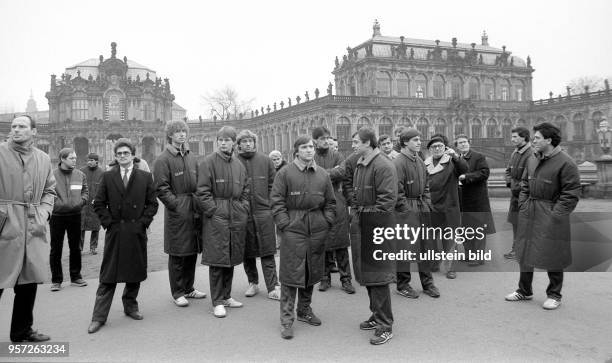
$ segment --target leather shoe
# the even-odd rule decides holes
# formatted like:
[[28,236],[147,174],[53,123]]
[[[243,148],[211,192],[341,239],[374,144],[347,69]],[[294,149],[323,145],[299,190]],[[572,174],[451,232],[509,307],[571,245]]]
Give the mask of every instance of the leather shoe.
[[134,311],[132,312],[125,312],[125,315],[135,320],[143,320],[143,315],[138,311]]
[[12,340],[12,342],[42,342],[47,341],[51,339],[50,336],[48,336],[44,334],[38,333],[37,331],[31,330],[29,334],[18,340]]
[[95,333],[101,328],[104,323],[99,321],[92,321],[89,326],[88,329],[88,333],[91,334]]
[[324,279],[320,282],[318,290],[321,291],[327,291],[330,287],[330,282],[326,279]]

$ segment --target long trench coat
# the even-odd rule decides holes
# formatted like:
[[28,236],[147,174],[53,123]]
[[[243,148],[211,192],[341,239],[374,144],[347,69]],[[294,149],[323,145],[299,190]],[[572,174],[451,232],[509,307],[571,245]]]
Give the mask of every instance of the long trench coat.
[[210,266],[223,267],[231,267],[241,264],[244,258],[246,227],[249,210],[249,188],[246,171],[242,163],[233,156],[218,151],[205,157],[203,161],[198,165],[198,183],[196,193],[203,215],[203,222],[202,233],[203,239],[202,264]]
[[510,188],[511,192],[511,197],[507,221],[512,224],[518,224],[518,200],[521,188],[520,183],[521,182],[523,173],[527,164],[527,160],[534,157],[533,147],[529,142],[519,149],[515,149],[512,153],[507,167],[505,172],[506,186]]
[[444,228],[447,227],[457,227],[461,226],[461,218],[460,203],[458,191],[458,177],[468,171],[468,166],[465,160],[458,157],[452,157],[445,153],[441,158],[438,164],[434,166],[433,159],[431,156],[424,161],[428,172],[430,183],[429,185],[433,210],[432,211],[432,224],[436,227]]
[[325,150],[317,149],[314,160],[317,164],[328,172],[332,183],[336,200],[336,218],[326,240],[326,250],[330,251],[342,248],[350,247],[348,215],[348,207],[342,189],[345,172],[345,167],[344,160],[341,154],[330,149]]
[[151,173],[133,167],[128,182],[127,189],[123,183],[120,168],[117,166],[104,173],[94,203],[94,208],[100,219],[102,225],[106,230],[103,260],[100,269],[100,283],[139,282],[146,280],[147,275],[147,237],[146,230],[153,220],[158,208],[158,203]]
[[194,255],[201,252],[200,234],[201,230],[201,219],[199,209],[199,204],[195,198],[197,183],[197,162],[188,149],[182,154],[173,145],[167,145],[166,149],[156,160],[154,164],[154,177],[158,198],[165,205],[164,224],[164,252],[173,256],[185,256]]
[[545,157],[539,154],[528,160],[527,167],[522,178],[519,199],[519,208],[516,253],[521,266],[527,266],[554,271],[560,271],[572,264],[570,214],[575,208],[579,200],[580,190],[580,177],[576,163],[557,145],[550,155]]
[[97,193],[104,171],[98,166],[93,170],[86,166],[80,169],[85,175],[86,177],[88,188],[88,202],[82,207],[81,222],[81,231],[98,231],[100,228],[100,221],[93,207],[93,201]]
[[465,177],[459,188],[460,204],[463,219],[462,222],[464,226],[476,228],[485,226],[485,234],[491,234],[495,233],[495,228],[488,193],[487,182],[490,172],[485,156],[477,152],[471,150],[462,157],[468,163],[468,171],[464,173]]
[[50,159],[46,153],[34,147],[21,153],[16,151],[15,144],[10,141],[0,144],[0,212],[5,213],[8,218],[0,234],[0,289],[12,288],[17,284],[41,283],[48,277],[49,243],[47,236],[48,226],[48,217],[52,212],[55,195],[55,180]]
[[281,284],[301,288],[314,285],[320,281],[324,274],[325,252],[325,241],[330,228],[335,219],[335,213],[336,209],[333,188],[328,173],[319,166],[307,167],[302,170],[293,162],[289,164],[278,172],[275,178],[271,194],[272,209],[275,221],[280,231],[281,236],[279,277]]
[[245,251],[245,258],[253,258],[265,256],[270,256],[276,254],[276,240],[274,223],[272,215],[270,199],[270,193],[276,172],[272,160],[262,153],[257,152],[255,153],[244,153],[238,154],[238,158],[245,167],[248,177],[250,189],[250,211],[246,230]]

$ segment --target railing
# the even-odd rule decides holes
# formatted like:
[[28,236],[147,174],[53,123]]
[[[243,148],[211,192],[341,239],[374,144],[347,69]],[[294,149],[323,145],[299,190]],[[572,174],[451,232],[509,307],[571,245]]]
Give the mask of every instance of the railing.
[[586,93],[578,94],[567,96],[562,96],[545,99],[536,100],[532,102],[532,106],[554,105],[568,102],[585,100],[595,98],[603,98],[612,96],[609,89],[608,90],[604,90]]

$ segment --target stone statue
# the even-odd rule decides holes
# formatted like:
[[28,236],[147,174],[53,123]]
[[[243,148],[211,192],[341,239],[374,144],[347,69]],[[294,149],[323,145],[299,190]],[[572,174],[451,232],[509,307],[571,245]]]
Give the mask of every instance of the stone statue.
[[318,99],[320,92],[318,88],[316,88],[314,92],[315,94],[315,98]]
[[254,116],[254,112],[255,111],[251,110],[251,118],[255,117]]
[[530,68],[531,68],[531,59],[529,55],[527,58],[527,67]]
[[103,55],[100,55],[99,58],[100,63],[102,63],[104,59]]
[[273,110],[276,111],[277,111],[277,104],[275,101],[273,105]]
[[343,55],[343,60],[344,64],[343,62],[344,65],[347,61],[348,60],[347,55]]
[[333,86],[331,82],[328,84],[327,93],[328,95],[332,95],[332,88]]
[[410,59],[414,59],[414,53],[415,53],[413,48],[411,48],[410,51]]
[[299,104],[300,104],[301,99],[299,95],[296,97],[296,103]]
[[338,68],[340,66],[338,56],[336,56],[335,61],[335,67]]
[[91,73],[90,73],[88,77],[88,81],[91,81],[89,82],[93,81],[93,77]]
[[123,58],[124,63],[127,64],[127,58],[125,55]]
[[567,87],[566,85],[567,97],[570,97],[571,95],[571,89],[568,85]]
[[281,100],[280,105],[281,109],[284,109],[284,101]]
[[511,57],[510,60],[510,66],[514,66],[514,59],[513,61],[514,57]]
[[305,101],[308,102],[309,100],[309,94],[307,90],[305,93]]
[[116,48],[117,44],[114,42],[112,42],[111,45],[111,58],[116,58]]
[[50,83],[51,89],[54,89],[56,86],[56,75],[54,74],[51,75],[51,79]]
[[146,74],[146,80],[150,80],[150,75],[148,71]]
[[261,110],[261,115],[265,114],[264,113],[264,108],[262,105]]
[[483,57],[481,53],[479,56],[479,64],[483,64]]
[[140,77],[137,73],[136,80],[137,81],[135,82],[140,83]]
[[81,72],[80,70],[77,70],[77,77],[80,78]]
[[267,109],[266,107],[267,113],[270,113],[271,109],[269,105],[267,105]]
[[292,102],[290,96],[288,99],[288,107],[291,107],[292,106]]
[[609,92],[610,89],[608,79],[606,79],[604,80],[605,88],[606,92]]
[[255,110],[255,115],[256,117],[259,116],[259,111],[257,110]]

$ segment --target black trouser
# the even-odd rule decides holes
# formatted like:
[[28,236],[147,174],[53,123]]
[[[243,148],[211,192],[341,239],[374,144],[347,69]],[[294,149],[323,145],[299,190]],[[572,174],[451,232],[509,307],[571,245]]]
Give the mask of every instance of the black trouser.
[[[260,258],[262,270],[268,293],[269,292],[273,291],[278,284],[278,280],[277,275],[275,258],[273,254],[269,256],[264,256]],[[257,284],[259,283],[259,279],[256,262],[257,258],[244,258],[244,267],[249,283]]]
[[68,240],[68,245],[70,250],[69,259],[69,268],[71,281],[81,279],[81,255],[80,240],[81,214],[65,216],[52,215],[50,221],[51,248],[50,253],[50,264],[53,283],[63,283],[63,278],[62,263],[61,263],[64,235],[67,234]]
[[[340,277],[340,281],[343,282],[347,281],[350,282],[352,277],[351,274],[349,258],[348,248],[338,248],[340,249],[325,251],[325,273],[324,277],[329,283],[331,280],[331,270],[337,262],[338,270]],[[335,258],[333,257],[335,252]]]
[[281,285],[280,315],[281,325],[293,324],[295,315],[294,311],[296,295],[298,300],[297,305],[297,314],[302,315],[311,312],[311,305],[313,290],[313,286],[309,286],[305,288],[298,288],[286,285]]
[[168,260],[169,281],[170,283],[171,293],[174,299],[181,297],[190,293],[194,290],[193,286],[194,282],[197,256],[197,254],[185,256],[177,256],[169,255]]
[[[33,310],[36,297],[37,287],[37,283],[31,283],[29,284],[15,285],[14,288],[15,297],[14,298],[10,334],[10,338],[12,342],[21,341],[31,333],[33,322]],[[0,289],[0,298],[2,295],[4,289]]]
[[[561,300],[561,291],[563,283],[563,271],[547,271],[549,279],[549,284],[546,290],[547,297],[552,298],[557,300]],[[533,295],[532,284],[534,271],[534,267],[526,267],[522,266],[520,274],[519,287],[516,291],[525,295]]]
[[[457,249],[456,244],[452,239],[444,239],[443,237],[442,242],[442,248],[445,253],[452,253]],[[434,266],[439,267],[442,262],[448,263],[448,267],[449,271],[454,271],[454,267],[455,261],[453,260],[449,261],[443,260],[437,260],[439,261],[434,261],[432,262]],[[435,247],[436,252],[441,252],[439,247],[438,240],[437,240],[433,242]]]
[[209,266],[209,281],[211,293],[210,293],[213,306],[223,305],[225,300],[229,299],[231,296],[232,283],[234,270],[234,267],[225,267]]
[[[429,261],[423,261],[418,263],[419,276],[422,288],[425,289],[433,285],[434,283]],[[407,289],[411,280],[411,271],[398,271],[396,275],[397,285],[397,290],[399,291]]]
[[390,289],[388,284],[386,285],[366,286],[368,293],[370,304],[369,308],[372,313],[371,317],[368,320],[376,322],[382,331],[392,331],[393,317],[391,302]]
[[[106,322],[110,309],[117,283],[103,283],[101,282],[98,287],[96,294],[96,298],[93,312],[92,321]],[[123,291],[122,298],[125,313],[131,313],[139,310],[136,298],[137,298],[140,286],[140,282],[134,282],[132,283],[126,283]]]
[[[91,231],[90,244],[90,250],[94,250],[97,249],[98,244],[99,230],[93,230]],[[82,230],[81,233],[80,243],[80,247],[81,251],[83,250],[86,230]]]
[[[485,233],[482,239],[475,238],[471,240],[464,242],[464,247],[465,251],[466,259],[470,260],[479,261],[484,261],[484,257],[483,254],[486,247],[486,239],[487,237]],[[479,251],[483,251],[479,257],[480,258],[476,258],[470,259],[470,252],[475,253]]]
[[518,223],[514,223],[513,225],[512,223],[513,236],[512,251],[515,251],[516,242],[517,234]]

